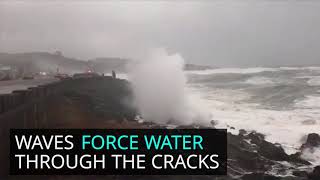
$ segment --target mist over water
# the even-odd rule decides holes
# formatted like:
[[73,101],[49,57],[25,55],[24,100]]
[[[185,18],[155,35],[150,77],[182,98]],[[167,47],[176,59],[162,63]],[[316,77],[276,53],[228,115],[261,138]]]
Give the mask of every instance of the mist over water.
[[195,97],[189,96],[186,87],[186,78],[183,70],[184,64],[184,59],[178,54],[169,55],[164,49],[157,49],[151,51],[146,57],[132,65],[129,74],[129,78],[132,83],[135,99],[135,106],[138,108],[143,119],[159,123],[182,124],[192,124],[195,122],[208,122],[208,117],[202,112],[193,104]]

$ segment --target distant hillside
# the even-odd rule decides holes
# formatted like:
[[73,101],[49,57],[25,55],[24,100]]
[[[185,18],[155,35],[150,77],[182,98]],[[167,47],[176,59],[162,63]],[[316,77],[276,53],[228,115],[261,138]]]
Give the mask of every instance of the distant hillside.
[[112,71],[113,70],[120,72],[126,72],[126,67],[130,60],[126,59],[110,57],[109,58],[103,57],[105,58],[96,58],[88,61],[92,64],[92,67],[94,71],[102,73],[108,73]]
[[204,70],[211,69],[214,67],[201,65],[189,64],[185,64],[184,70],[188,71],[193,70]]
[[[63,56],[61,52],[50,53],[46,52],[32,52],[28,53],[18,53],[14,54],[4,53],[0,53],[0,64],[9,66],[13,67],[18,70],[19,74],[28,73],[32,73],[42,71],[51,72],[55,73],[59,68],[59,72],[64,73],[72,74],[78,72],[84,72],[90,69],[96,72],[101,73],[109,73],[113,70],[120,72],[126,72],[126,67],[130,60],[126,59],[109,57],[99,58],[92,59],[88,61],[70,58]],[[186,64],[185,70],[202,70],[209,69],[212,67],[190,64]]]
[[[121,72],[126,72],[127,65],[130,63],[130,60],[126,59],[118,58],[97,58],[89,61],[95,66],[93,66],[95,71],[100,72],[106,72],[114,70]],[[208,66],[199,65],[191,64],[185,64],[184,70],[188,70],[186,71],[193,70],[201,70],[212,69],[212,67]]]
[[4,53],[0,53],[0,64],[8,65],[16,68],[20,71],[26,72],[30,72],[49,71],[56,72],[57,68],[59,68],[59,71],[64,72],[70,72],[70,73],[79,71],[83,71],[85,70],[87,66],[87,62],[65,57],[60,54],[53,54],[45,52],[34,52],[30,53],[22,53],[12,54]]

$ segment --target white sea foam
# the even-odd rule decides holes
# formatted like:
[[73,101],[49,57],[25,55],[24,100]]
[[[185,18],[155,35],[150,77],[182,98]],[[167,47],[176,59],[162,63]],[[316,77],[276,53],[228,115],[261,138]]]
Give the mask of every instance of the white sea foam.
[[129,73],[129,79],[131,80],[135,100],[134,104],[138,109],[143,118],[159,123],[168,124],[168,123],[191,124],[195,121],[203,120],[208,122],[208,119],[201,112],[202,110],[196,105],[199,105],[195,102],[195,96],[187,96],[188,92],[186,90],[186,78],[183,71],[184,63],[184,59],[178,54],[169,54],[163,49],[157,49],[150,52],[146,57],[135,63],[131,66],[133,67]]
[[[313,96],[309,95],[311,96],[306,96],[306,98],[302,100],[298,101],[296,101],[296,105],[295,106],[299,108],[315,109],[319,109],[320,111],[320,96]],[[320,115],[320,112],[319,113]]]
[[[320,96],[316,94],[319,90],[309,89],[304,92],[308,93],[312,92],[314,94],[306,94],[304,98],[296,100],[293,109],[284,110],[270,109],[264,109],[259,104],[249,103],[248,99],[255,98],[245,89],[214,88],[214,84],[207,86],[202,86],[198,83],[194,84],[189,84],[190,92],[195,93],[203,99],[201,106],[210,111],[213,120],[218,123],[216,127],[227,128],[230,133],[237,133],[241,129],[257,131],[266,135],[266,140],[275,143],[280,143],[288,154],[296,153],[304,142],[303,137],[310,133],[316,133],[320,134]],[[224,68],[201,71],[195,71],[187,72],[187,74],[202,75],[225,73],[231,73],[246,74],[263,72],[286,71],[294,70],[298,71],[296,75],[292,75],[292,78],[302,78],[307,79],[307,83],[311,86],[320,86],[320,76],[316,75],[320,72],[320,67],[281,67],[279,68],[249,68],[245,69],[241,68]],[[269,85],[286,83],[290,79],[282,80],[279,78],[266,77],[262,76],[257,76],[248,78],[244,83],[252,85]],[[302,157],[310,161],[315,165],[320,165],[320,149],[310,151],[304,151]]]
[[[253,98],[251,94],[244,89],[229,89],[225,88],[221,89],[199,83],[194,84],[188,84],[186,92],[188,101],[192,102],[196,106],[202,111],[211,113],[211,119],[219,124],[215,125],[219,128],[228,128],[229,132],[236,133],[241,129],[257,131],[266,135],[266,140],[275,143],[280,143],[288,154],[292,154],[298,151],[304,141],[301,139],[310,133],[316,133],[320,134],[320,97],[315,94],[306,95],[303,99],[296,100],[293,109],[286,110],[268,109],[263,109],[259,104],[249,103],[248,99]],[[230,73],[246,74],[264,72],[270,72],[284,70],[302,70],[305,75],[303,78],[308,78],[307,81],[311,86],[317,86],[319,76],[314,76],[314,71],[319,71],[320,67],[283,67],[279,68],[224,68],[199,71],[187,71],[186,74],[205,75],[213,74]],[[265,85],[277,83],[285,83],[280,81],[276,78],[258,76],[247,79],[244,83],[255,85]],[[320,149],[312,152],[304,151],[302,157],[312,162],[316,165],[320,165]],[[206,126],[210,122],[201,122]],[[297,73],[297,77],[293,76],[292,78],[299,78]],[[305,70],[311,70],[306,73]]]
[[256,67],[254,68],[222,68],[212,69],[197,71],[187,71],[188,74],[196,74],[200,75],[215,74],[233,73],[236,74],[244,74],[257,73],[267,71],[276,71],[280,69],[274,68],[270,68]]
[[320,67],[316,66],[310,66],[308,67],[281,67],[278,69],[285,70],[309,70],[316,71],[320,71]]
[[117,78],[121,79],[125,79],[128,80],[129,78],[127,74],[125,73],[119,73],[115,76],[117,76]]
[[307,83],[311,86],[320,86],[320,76],[298,76],[294,78],[301,79],[308,79]]
[[308,81],[308,84],[311,86],[320,86],[320,76],[315,76],[311,77]]
[[305,67],[305,69],[311,70],[320,71],[320,67],[318,66],[313,66],[311,67]]
[[247,79],[245,82],[245,83],[255,85],[263,85],[268,84],[272,84],[276,83],[270,78],[264,77],[254,77]]
[[320,163],[320,147],[315,147],[317,148],[310,148],[306,149],[302,152],[302,156],[301,156],[302,158],[311,162],[315,165],[319,165]]
[[[318,133],[320,134],[320,99],[314,99],[314,97],[308,97],[304,100],[297,102],[297,108],[293,110],[282,111],[266,109],[261,109],[257,107],[257,104],[247,103],[239,103],[239,101],[244,100],[250,97],[250,95],[240,90],[234,90],[218,89],[210,91],[207,89],[198,89],[197,93],[202,95],[205,105],[202,104],[203,108],[206,105],[206,109],[210,109],[212,114],[212,118],[218,122],[217,127],[224,128],[233,127],[237,130],[241,129],[252,130],[265,134],[268,141],[282,144],[287,153],[291,154],[297,152],[302,143],[301,138],[311,132]],[[315,120],[315,124],[311,125],[303,122],[311,119]]]
[[283,70],[303,70],[316,71],[320,71],[320,67],[316,67],[285,67],[273,68],[261,67],[243,68],[219,68],[203,70],[189,71],[186,72],[189,74],[207,75],[210,74],[223,74],[227,73],[240,74],[248,74],[264,72],[271,72]]

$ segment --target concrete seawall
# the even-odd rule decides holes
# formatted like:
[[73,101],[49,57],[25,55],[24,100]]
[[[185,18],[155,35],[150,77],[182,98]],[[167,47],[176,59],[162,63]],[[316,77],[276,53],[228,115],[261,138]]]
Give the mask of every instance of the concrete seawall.
[[[124,80],[114,79],[108,76],[103,77],[88,78],[74,79],[68,79],[59,81],[44,85],[29,88],[26,90],[16,90],[9,94],[0,95],[0,138],[1,142],[0,153],[0,177],[7,177],[9,170],[9,135],[10,129],[29,128],[88,128],[87,123],[99,123],[101,119],[113,119],[111,120],[128,119],[133,113],[129,110],[127,110],[121,102],[122,97],[127,97],[129,93],[128,82]],[[99,108],[105,110],[102,116],[100,111],[94,109]],[[78,103],[86,108],[78,108]],[[84,120],[85,118],[86,124],[81,124]],[[84,111],[94,111],[89,113]],[[100,116],[102,118],[95,118]]]
[[[0,116],[1,130],[3,127],[26,128],[36,128],[36,124],[37,120],[42,119],[41,108],[40,108],[46,101],[49,97],[57,94],[62,91],[62,86],[72,80],[64,80],[66,81],[61,81],[35,87],[31,87],[26,90],[16,90],[9,94],[4,94],[0,95]],[[34,124],[31,126],[27,126],[27,124]]]

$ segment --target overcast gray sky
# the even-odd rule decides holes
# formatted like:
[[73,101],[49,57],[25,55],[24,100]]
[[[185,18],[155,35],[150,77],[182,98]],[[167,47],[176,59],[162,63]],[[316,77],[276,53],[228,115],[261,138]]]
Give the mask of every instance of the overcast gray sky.
[[156,1],[149,2],[145,1],[105,1],[67,1],[0,1],[0,52],[54,51],[59,49],[67,56],[85,59],[106,56],[129,57],[136,57],[150,48],[166,48],[171,52],[178,52],[189,62],[219,66],[248,66],[307,65],[320,64],[320,2],[314,1],[295,1],[291,0],[273,1],[250,0],[242,1]]

